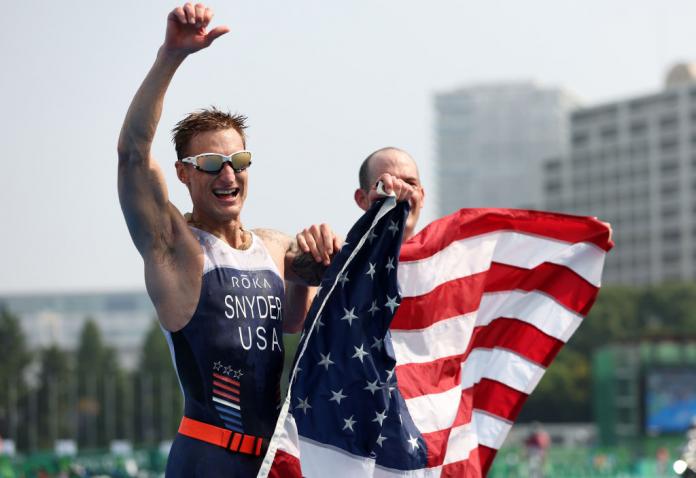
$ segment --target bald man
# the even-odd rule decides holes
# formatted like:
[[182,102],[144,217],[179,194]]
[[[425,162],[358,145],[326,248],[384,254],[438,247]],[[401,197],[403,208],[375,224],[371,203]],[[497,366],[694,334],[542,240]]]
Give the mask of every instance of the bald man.
[[384,185],[386,193],[395,192],[398,201],[409,200],[411,208],[404,231],[403,240],[406,241],[415,234],[417,222],[425,199],[425,191],[421,184],[417,165],[414,160],[407,152],[395,147],[384,147],[370,154],[363,162],[359,171],[359,181],[360,187],[354,192],[354,200],[361,209],[366,210],[381,196],[376,190],[376,184],[381,180]]
[[[360,208],[366,211],[376,200],[383,196],[375,190],[377,183],[381,181],[385,192],[389,194],[394,193],[398,201],[410,201],[410,210],[404,230],[403,241],[407,240],[415,234],[417,222],[425,199],[425,191],[421,184],[418,169],[414,160],[407,152],[395,147],[385,147],[371,153],[363,162],[359,171],[359,179],[360,187],[355,191],[354,196],[355,201]],[[338,240],[333,236],[330,228],[325,224],[311,226],[296,234],[297,243],[303,253],[310,252],[316,261],[329,265],[332,257],[339,249]]]

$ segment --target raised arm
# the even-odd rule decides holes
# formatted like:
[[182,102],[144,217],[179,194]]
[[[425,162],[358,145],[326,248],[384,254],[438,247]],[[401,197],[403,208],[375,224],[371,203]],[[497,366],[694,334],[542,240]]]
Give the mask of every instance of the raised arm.
[[133,241],[144,260],[146,286],[163,326],[174,332],[186,324],[195,310],[200,289],[200,275],[203,265],[202,253],[183,216],[169,201],[166,184],[160,167],[151,155],[152,142],[160,119],[165,92],[176,70],[188,55],[210,45],[218,37],[230,30],[226,27],[218,27],[207,33],[207,26],[212,17],[212,11],[201,4],[193,5],[189,3],[168,13],[165,42],[159,50],[155,62],[132,100],[121,130],[118,145],[118,190],[120,203]]
[[160,48],[154,63],[132,101],[122,127],[118,144],[118,188],[120,202],[132,239],[144,259],[159,249],[170,249],[177,224],[183,222],[183,218],[169,202],[167,189],[161,169],[151,155],[152,142],[160,119],[164,97],[169,84],[178,67],[188,55],[210,45],[216,38],[229,31],[227,27],[221,26],[207,32],[207,27],[213,15],[212,11],[201,4],[193,5],[188,3],[169,12],[164,44]]

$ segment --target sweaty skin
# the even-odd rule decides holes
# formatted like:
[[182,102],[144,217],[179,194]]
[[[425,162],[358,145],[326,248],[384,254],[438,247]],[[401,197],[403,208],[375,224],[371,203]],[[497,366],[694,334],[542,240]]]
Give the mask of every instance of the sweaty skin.
[[[200,246],[192,234],[186,219],[169,200],[167,188],[161,168],[151,155],[151,146],[161,114],[165,93],[174,74],[187,56],[211,45],[215,40],[229,31],[227,26],[219,26],[207,31],[213,12],[202,4],[187,4],[174,10],[168,15],[165,40],[158,52],[156,60],[133,99],[123,124],[118,145],[118,187],[120,203],[133,241],[144,260],[146,286],[164,329],[171,331],[180,330],[188,323],[198,303],[204,259]],[[188,187],[193,203],[192,222],[236,248],[242,248],[249,243],[249,232],[243,228],[240,215],[247,194],[249,170],[235,173],[226,165],[217,176],[195,170],[192,165],[176,162],[177,176]],[[255,231],[264,242],[282,276],[289,282],[285,326],[286,332],[300,329],[308,304],[308,285],[317,277],[316,269],[298,260],[302,252],[292,238],[267,228]],[[187,147],[191,156],[205,152],[231,154],[244,148],[244,141],[234,129],[203,132],[194,136]],[[235,196],[222,197],[215,192],[230,188],[238,190]]]

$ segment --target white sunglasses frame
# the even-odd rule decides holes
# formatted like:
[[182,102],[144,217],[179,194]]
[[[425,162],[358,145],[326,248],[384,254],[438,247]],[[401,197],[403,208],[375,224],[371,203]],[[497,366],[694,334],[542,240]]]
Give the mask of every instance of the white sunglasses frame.
[[[226,155],[219,153],[202,153],[195,156],[186,157],[179,160],[183,163],[193,165],[196,169],[205,173],[212,174],[219,174],[222,170],[226,162],[229,162],[232,168],[235,173],[240,173],[248,168],[252,164],[251,157],[253,157],[251,152],[247,150],[240,150],[230,155]],[[198,157],[206,156],[208,155],[212,155],[224,157],[221,168],[215,172],[206,170],[201,168],[198,164]],[[250,157],[249,164],[245,167],[241,169],[236,168],[233,166],[232,157],[241,153],[248,153]]]

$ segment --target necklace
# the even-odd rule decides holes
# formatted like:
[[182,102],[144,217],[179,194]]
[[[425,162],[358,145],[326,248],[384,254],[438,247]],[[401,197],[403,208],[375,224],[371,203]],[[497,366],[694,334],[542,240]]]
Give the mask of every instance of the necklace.
[[198,222],[193,220],[193,217],[191,213],[187,213],[183,215],[188,224],[199,229],[209,233],[224,242],[229,246],[234,249],[241,250],[246,250],[250,248],[252,243],[252,234],[248,231],[244,229],[241,225],[238,230],[242,235],[242,243],[237,247],[230,244],[225,236],[221,234],[209,231],[205,226]]

